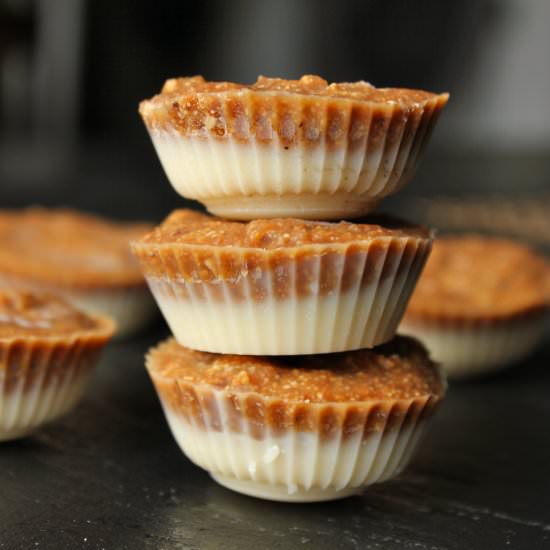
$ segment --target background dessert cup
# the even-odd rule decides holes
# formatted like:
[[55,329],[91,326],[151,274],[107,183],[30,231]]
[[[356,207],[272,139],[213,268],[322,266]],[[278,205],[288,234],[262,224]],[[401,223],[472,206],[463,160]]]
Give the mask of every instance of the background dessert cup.
[[33,292],[57,293],[89,313],[106,315],[116,320],[118,329],[117,336],[124,336],[139,330],[156,314],[156,307],[137,264],[129,250],[129,239],[137,238],[152,228],[148,223],[116,223],[75,211],[34,208],[24,210],[0,211],[0,286],[20,288]]
[[292,219],[258,220],[248,223],[230,222],[186,210],[176,211],[159,227],[132,245],[152,292],[174,335],[180,344],[199,350],[224,353],[267,355],[327,353],[375,346],[391,339],[394,335],[408,299],[430,250],[431,236],[427,229],[384,219],[383,225],[312,222]]
[[293,217],[308,219],[337,219],[359,217],[371,211],[383,197],[396,192],[411,178],[439,114],[448,100],[448,94],[437,94],[416,90],[384,88],[378,89],[365,82],[330,84],[317,76],[305,76],[296,81],[260,77],[256,83],[250,86],[225,82],[207,82],[199,76],[167,80],[159,95],[141,103],[140,112],[169,181],[182,196],[202,202],[211,213],[227,218],[247,220],[256,218]]
[[99,353],[114,333],[115,324],[106,317],[92,317],[75,310],[72,306],[56,297],[44,295],[36,295],[13,290],[9,291],[1,290],[0,295],[0,441],[22,437],[69,411],[80,400],[91,373],[97,362]]
[[403,333],[417,337],[427,346],[435,360],[439,361],[451,377],[462,377],[480,375],[518,362],[532,352],[545,335],[545,324],[550,303],[550,263],[526,247],[508,240],[470,235],[436,239],[432,254],[410,302],[399,330]]
[[183,451],[194,463],[205,469],[220,483],[238,492],[266,499],[301,502],[342,498],[360,492],[368,485],[397,475],[408,463],[429,420],[444,394],[445,385],[436,366],[429,359],[423,347],[413,339],[399,338],[376,349],[321,356],[275,358],[208,354],[184,348],[170,339],[148,353],[146,364],[157,391],[173,435]]

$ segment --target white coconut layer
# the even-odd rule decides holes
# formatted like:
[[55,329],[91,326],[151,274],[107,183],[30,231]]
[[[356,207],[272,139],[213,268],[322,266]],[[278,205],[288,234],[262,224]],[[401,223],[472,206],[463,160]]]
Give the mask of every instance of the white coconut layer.
[[[23,376],[17,388],[13,388],[8,392],[0,391],[0,441],[10,440],[26,436],[42,425],[59,417],[74,407],[80,400],[91,374],[90,370],[83,372],[78,372],[75,367],[72,367],[59,378],[61,379],[45,384],[39,379],[28,388],[25,388],[25,380]],[[0,381],[0,386],[4,385]]]
[[426,421],[410,422],[403,426],[371,433],[366,439],[360,431],[345,437],[341,435],[326,440],[318,433],[300,432],[290,429],[283,435],[276,435],[267,430],[263,439],[257,439],[247,433],[236,433],[229,430],[224,419],[224,399],[218,397],[218,408],[222,413],[222,431],[201,428],[192,424],[164,403],[164,410],[171,430],[182,451],[197,465],[209,472],[216,481],[233,490],[252,496],[272,500],[302,502],[338,499],[360,492],[368,485],[396,476],[408,463],[424,430]]
[[532,353],[545,335],[545,318],[543,314],[527,319],[523,319],[483,326],[433,326],[410,321],[405,318],[398,329],[400,333],[416,337],[427,347],[433,359],[441,364],[449,377],[461,378],[485,374],[508,366],[518,362]]
[[[315,147],[297,145],[286,149],[276,138],[269,144],[258,144],[254,139],[244,145],[231,139],[221,140],[214,137],[185,137],[173,130],[151,130],[150,135],[162,165],[171,184],[182,196],[200,201],[214,214],[228,218],[247,220],[262,217],[298,217],[308,219],[334,219],[358,217],[372,211],[380,199],[397,191],[411,178],[423,146],[414,146],[411,136],[403,143],[398,140],[393,145],[375,148],[357,147],[351,149],[340,147],[333,150],[322,143]],[[422,143],[426,136],[422,132]]]

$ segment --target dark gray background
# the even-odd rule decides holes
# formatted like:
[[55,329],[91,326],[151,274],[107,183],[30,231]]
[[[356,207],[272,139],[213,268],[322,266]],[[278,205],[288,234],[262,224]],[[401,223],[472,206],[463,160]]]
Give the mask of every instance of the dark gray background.
[[[137,113],[138,101],[155,93],[168,76],[202,73],[209,78],[253,81],[257,74],[292,77],[312,71],[334,80],[366,79],[378,85],[403,85],[450,91],[452,97],[414,182],[403,192],[385,202],[383,208],[445,229],[484,230],[527,240],[544,252],[550,251],[550,74],[547,60],[550,49],[550,3],[545,0],[484,0],[268,1],[150,2],[95,0],[0,0],[0,207],[22,207],[30,204],[67,205],[123,219],[143,218],[157,221],[186,202],[169,187]],[[140,337],[109,346],[85,401],[70,415],[28,439],[0,446],[0,550],[240,548],[526,549],[550,548],[550,349],[548,339],[534,357],[497,377],[451,385],[450,393],[419,456],[402,478],[370,489],[364,496],[330,504],[284,505],[254,500],[224,491],[184,458],[170,435],[142,362],[146,349],[168,335],[161,321]]]

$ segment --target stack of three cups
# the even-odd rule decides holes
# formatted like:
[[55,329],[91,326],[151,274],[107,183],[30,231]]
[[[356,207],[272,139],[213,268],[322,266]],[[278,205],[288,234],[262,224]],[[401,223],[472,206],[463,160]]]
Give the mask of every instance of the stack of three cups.
[[159,95],[141,104],[140,110],[170,182],[183,196],[201,201],[216,217],[187,210],[176,210],[159,227],[131,246],[174,336],[148,353],[147,364],[174,436],[187,456],[225,486],[244,493],[269,499],[296,501],[329,500],[360,492],[366,485],[392,477],[406,465],[427,422],[444,395],[445,383],[421,344],[394,334],[431,247],[431,231],[389,218],[373,217],[353,223],[341,219],[359,218],[370,212],[381,198],[399,189],[410,177],[448,95],[401,89],[377,89],[364,82],[329,85],[319,77],[307,76],[297,81],[261,78],[253,86],[206,82],[200,77],[169,80]]

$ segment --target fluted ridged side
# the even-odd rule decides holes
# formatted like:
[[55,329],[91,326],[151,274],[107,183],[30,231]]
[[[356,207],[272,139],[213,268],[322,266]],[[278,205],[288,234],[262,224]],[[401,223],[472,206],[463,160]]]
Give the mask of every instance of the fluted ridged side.
[[[235,490],[256,496],[277,500],[309,501],[339,498],[360,491],[366,486],[395,476],[405,467],[412,456],[420,437],[439,400],[428,397],[413,400],[375,403],[331,404],[298,404],[292,413],[289,403],[286,429],[272,426],[265,420],[280,407],[276,400],[264,399],[256,395],[226,395],[223,391],[195,388],[191,391],[195,402],[195,414],[176,410],[167,401],[162,404],[173,435],[183,451],[194,463],[210,472],[219,482]],[[303,430],[303,407],[308,407],[309,429]],[[247,416],[244,412],[251,405],[264,412]],[[159,382],[151,371],[153,382]],[[161,402],[163,393],[159,391]]]
[[348,100],[319,105],[314,117],[310,111],[308,101],[294,101],[278,110],[259,113],[256,99],[246,96],[241,99],[240,114],[254,120],[261,116],[269,116],[269,128],[282,127],[288,132],[282,137],[274,130],[260,135],[248,134],[245,140],[236,138],[227,131],[234,106],[221,105],[225,135],[207,131],[196,134],[184,135],[177,126],[148,127],[153,143],[170,182],[181,195],[203,202],[212,213],[245,220],[260,217],[291,216],[325,219],[361,216],[371,211],[380,199],[397,191],[411,179],[440,112],[447,100],[446,96],[436,96],[415,107],[364,105],[360,107]]
[[[413,288],[430,250],[430,241],[414,238],[387,239],[385,245],[347,245],[321,248],[305,257],[277,256],[275,261],[267,252],[259,261],[258,252],[254,253],[254,270],[243,269],[234,279],[190,280],[175,276],[162,277],[147,275],[147,253],[139,254],[151,290],[177,341],[187,347],[209,352],[266,355],[326,353],[372,347],[390,340],[394,335]],[[182,257],[174,247],[160,247],[154,251],[155,270],[173,273]],[[204,273],[205,263],[223,260],[209,252],[208,262],[198,254],[185,257],[185,272]],[[231,251],[233,264],[247,266],[247,251]]]
[[108,329],[100,334],[82,334],[74,338],[60,339],[16,339],[0,342],[0,441],[18,438],[28,434],[43,424],[51,421],[70,410],[80,399],[102,348],[112,333],[112,325],[108,324]]

